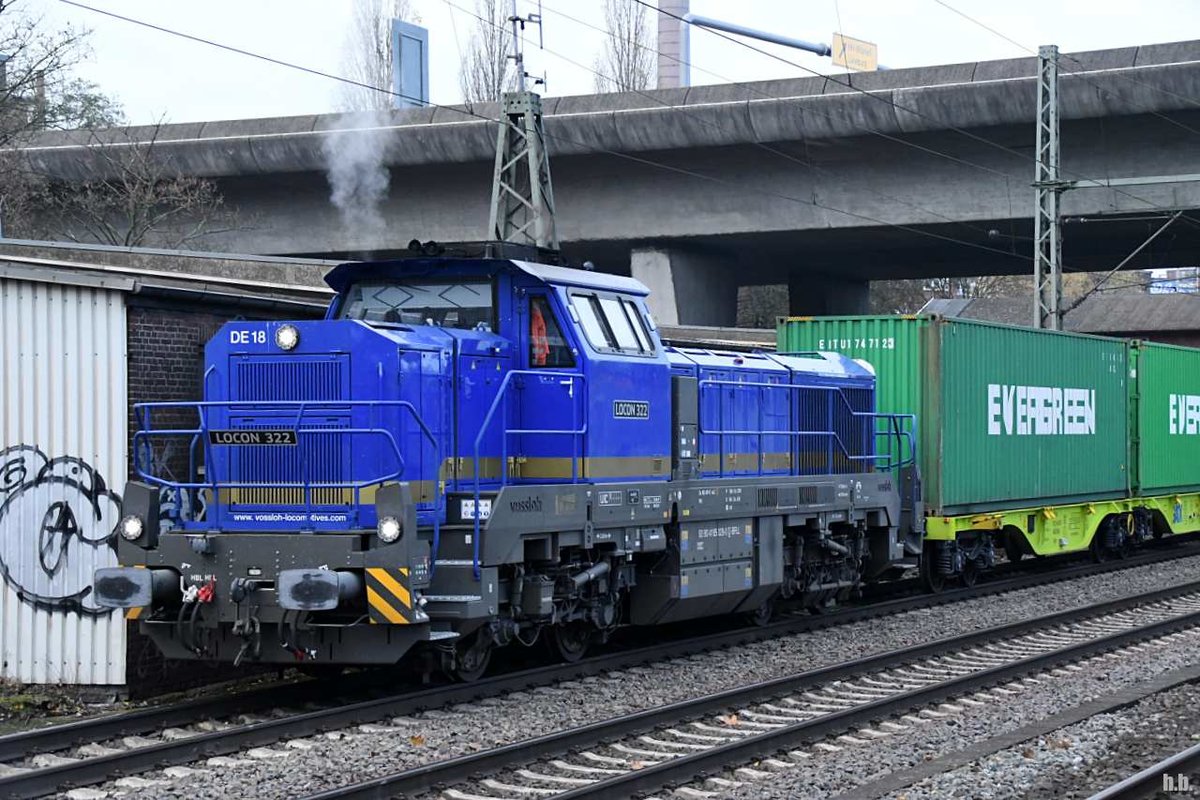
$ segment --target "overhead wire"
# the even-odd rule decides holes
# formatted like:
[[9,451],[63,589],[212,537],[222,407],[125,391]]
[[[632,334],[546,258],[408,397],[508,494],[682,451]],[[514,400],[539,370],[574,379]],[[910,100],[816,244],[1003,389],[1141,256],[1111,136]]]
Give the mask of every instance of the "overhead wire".
[[[963,19],[981,28],[1026,52],[1036,56],[1040,55],[1038,51],[1016,40],[990,25],[952,5],[946,0],[933,0],[939,5]],[[1071,54],[1059,53],[1059,66],[1063,71],[1080,79],[1106,96],[1113,97],[1112,93],[1091,78],[1086,72],[1086,67],[1081,60]],[[1114,71],[1111,74],[1135,85],[1151,89],[1200,107],[1200,103],[1192,98],[1153,85]],[[1172,125],[1195,135],[1200,135],[1199,130],[1157,111],[1150,111],[1152,115]],[[1197,222],[1180,208],[1174,216],[1191,226],[1200,227]],[[1146,241],[1124,260],[1129,260],[1162,232],[1161,229],[1151,233]],[[1061,66],[1064,58],[1080,66],[1078,71],[1068,70]],[[1122,192],[1128,196],[1151,202],[1130,193]],[[1090,292],[1104,291],[1103,287],[1095,287]],[[1100,121],[1102,137],[1104,130],[1102,117]]]
[[[858,87],[848,80],[841,80],[836,76],[820,72],[802,64],[719,31],[707,28],[701,28],[707,33],[799,69],[887,105],[891,108],[937,124],[949,130],[979,143],[1028,161],[1037,162],[1036,157],[962,128],[917,109],[898,103],[893,99],[882,94]],[[634,3],[676,20],[683,24],[692,24],[682,16],[669,11],[660,10],[647,0],[628,0]],[[1118,187],[1107,187],[1112,191],[1158,209],[1158,204]],[[1095,179],[1060,168],[1061,172],[1074,176],[1081,181],[1094,181]]]
[[[934,2],[962,18],[1032,55],[1038,56],[1037,50],[1019,42],[980,20],[953,6],[945,0],[933,0]],[[1111,92],[1105,89],[1089,77],[1086,65],[1077,57],[1068,53],[1059,53],[1059,65],[1067,74],[1076,76],[1107,96],[1112,96]],[[1200,109],[1200,101],[1137,79],[1116,71],[1109,71],[1112,76],[1130,83],[1183,101]],[[1156,110],[1149,113],[1173,125],[1196,135],[1200,135],[1200,131],[1182,122],[1173,119]],[[1068,70],[1061,66],[1064,59],[1079,65],[1079,70]]]
[[[1007,173],[885,133],[869,126],[857,125],[858,129],[867,134],[964,166],[992,174],[999,178],[1006,179],[1010,177]],[[794,99],[770,94],[757,87],[754,82],[740,82],[669,53],[665,53],[653,47],[630,39],[628,43],[655,55],[667,58],[682,66],[697,70],[739,88],[744,88],[765,100],[776,101]],[[607,33],[606,29],[543,3],[543,9],[577,24],[602,33]],[[632,90],[643,96],[666,107],[682,111],[691,111],[686,105],[674,104],[646,92]],[[804,108],[803,113],[811,113],[834,122],[845,122],[844,117],[839,117],[816,108]],[[543,47],[548,52],[586,70],[591,69]],[[760,142],[754,144],[767,146]]]
[[[584,152],[601,153],[644,166],[673,173],[724,186],[746,193],[758,194],[802,205],[815,207],[879,225],[1008,257],[1010,252],[899,223],[890,222],[865,214],[844,209],[816,200],[809,200],[773,190],[745,186],[726,179],[663,163],[635,155],[593,145],[556,134],[544,133],[546,138],[583,148]],[[61,3],[191,41],[323,78],[366,88],[406,100],[415,104],[459,114],[499,126],[505,123],[493,118],[487,117],[467,108],[443,105],[407,95],[388,88],[375,86],[349,78],[193,35],[72,0],[59,0]]]
[[[964,226],[979,234],[988,234],[983,228],[966,221],[950,217],[909,200],[867,187],[867,192],[932,216],[954,225]],[[631,92],[660,105],[667,109],[678,112],[699,123],[723,133],[730,132],[727,127],[703,118],[686,105],[674,104],[647,91],[632,88]],[[751,145],[810,170],[825,173],[830,171],[808,159],[801,158],[764,142],[752,141]],[[602,78],[612,77],[543,45],[539,49],[572,65]],[[607,30],[550,7],[543,3],[543,10],[603,33]],[[449,0],[443,0],[448,7],[472,17],[482,23],[498,27],[496,23]],[[914,144],[917,149],[969,166],[978,166],[952,156],[945,155]],[[658,50],[630,39],[627,43],[656,54],[663,55]],[[869,131],[901,144],[910,144],[903,140],[873,131]],[[754,89],[765,98],[773,100],[783,99]],[[834,121],[834,116],[824,112],[815,111],[820,115]],[[719,74],[704,70],[715,77],[728,80]],[[993,252],[1009,252],[991,248]],[[1007,178],[1004,173],[996,172],[999,176]],[[1008,253],[1016,257],[1025,258],[1014,253]],[[688,63],[677,59],[682,64]]]
[[[927,154],[1006,179],[1012,177],[1005,172],[892,135],[866,125],[856,125],[857,129],[863,132]],[[757,87],[755,81],[737,81],[703,66],[638,42],[632,42],[636,46],[656,55],[664,57],[678,64],[703,73],[737,87],[746,89],[763,99],[775,101],[794,99],[770,94]],[[543,4],[543,9],[580,25],[607,34],[606,29],[562,11]],[[805,108],[803,113],[811,113],[836,122],[845,122],[845,118],[836,116],[815,108]],[[665,102],[654,97],[656,102]]]

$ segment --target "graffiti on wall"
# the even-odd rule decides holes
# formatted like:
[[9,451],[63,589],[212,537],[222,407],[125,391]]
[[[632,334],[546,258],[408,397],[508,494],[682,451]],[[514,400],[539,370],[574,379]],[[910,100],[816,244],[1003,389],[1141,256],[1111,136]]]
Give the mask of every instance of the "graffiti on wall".
[[97,607],[92,596],[92,575],[95,568],[116,565],[114,534],[120,511],[120,498],[95,468],[76,456],[49,457],[34,445],[19,445],[0,449],[0,574],[22,601],[43,609],[81,612],[94,615],[111,613],[111,609]]

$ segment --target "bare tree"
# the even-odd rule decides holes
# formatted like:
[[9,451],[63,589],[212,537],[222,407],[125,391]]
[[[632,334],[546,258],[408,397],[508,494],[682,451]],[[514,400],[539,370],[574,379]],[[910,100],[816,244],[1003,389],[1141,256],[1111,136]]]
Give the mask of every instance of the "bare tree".
[[506,0],[476,0],[476,22],[460,74],[460,86],[466,103],[498,101],[505,91],[511,90],[515,83],[515,70],[508,51],[511,34],[509,28],[509,15],[510,3]]
[[[161,157],[156,144],[158,127],[149,139],[131,139],[129,132],[116,127],[126,122],[119,103],[94,84],[74,76],[74,68],[90,55],[87,29],[53,26],[18,0],[0,0],[0,52],[8,58],[0,67],[0,218],[4,235],[94,242],[129,246],[148,243],[182,247],[218,230],[218,226],[232,221],[213,182],[177,175]],[[28,146],[48,129],[79,130],[74,141],[86,145],[86,162],[57,175],[47,170]]]
[[30,165],[21,148],[29,144],[45,129],[107,128],[123,123],[124,117],[119,102],[101,92],[96,85],[73,76],[73,69],[89,55],[88,30],[70,26],[54,27],[17,0],[0,0],[0,50],[7,58],[0,66],[0,229],[5,235],[31,230],[33,221],[40,212],[39,204],[44,198],[45,180]]
[[388,93],[392,90],[392,68],[393,52],[392,19],[413,23],[421,22],[409,0],[355,0],[352,4],[353,13],[344,46],[344,74],[362,86],[344,83],[340,87],[339,108],[345,111],[373,111],[393,108],[396,97]]
[[869,303],[871,314],[910,314],[920,310],[933,295],[927,288],[925,280],[883,280],[870,282]]
[[[1028,298],[1032,314],[1033,281],[1030,275],[991,275],[930,278],[924,279],[872,281],[870,289],[870,311],[877,314],[916,313],[931,299]],[[1063,295],[1069,303],[1078,303],[1095,291],[1095,287],[1104,274],[1100,272],[1073,272],[1063,276]],[[1113,291],[1141,293],[1145,291],[1146,282],[1145,273],[1137,270],[1118,274],[1105,287]]]
[[215,182],[178,173],[157,147],[160,124],[148,138],[132,139],[125,130],[101,137],[92,132],[87,153],[77,165],[82,179],[68,181],[48,178],[30,193],[38,208],[40,234],[50,238],[128,247],[150,245],[172,248],[192,247],[205,237],[237,228],[236,215],[226,209]]
[[653,69],[651,33],[646,7],[626,0],[604,0],[607,34],[603,51],[597,56],[595,64],[595,88],[598,93],[618,91],[639,91],[651,88],[654,73]]
[[738,287],[736,326],[747,328],[771,328],[775,326],[777,317],[789,315],[789,288],[787,284],[753,285]]

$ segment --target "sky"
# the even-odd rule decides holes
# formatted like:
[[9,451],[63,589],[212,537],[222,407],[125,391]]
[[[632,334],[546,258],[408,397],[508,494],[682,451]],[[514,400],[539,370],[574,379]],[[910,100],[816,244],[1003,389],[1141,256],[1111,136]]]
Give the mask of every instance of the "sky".
[[[829,42],[834,31],[878,44],[879,62],[895,68],[1025,56],[1042,44],[1057,44],[1064,51],[1089,50],[1200,38],[1200,0],[944,0],[952,7],[1010,38],[1011,42],[931,0],[691,0],[692,12],[811,41]],[[91,56],[76,72],[120,100],[131,123],[179,122],[321,113],[337,110],[338,82],[125,23],[57,0],[21,0],[26,10],[44,15],[46,23],[90,28]],[[352,0],[78,0],[84,4],[321,71],[342,75],[346,31]],[[592,93],[595,59],[603,44],[603,0],[542,0],[544,50],[532,30],[525,46],[529,72],[548,75],[547,96]],[[838,71],[826,57],[757,42],[751,44],[781,57],[776,59],[697,29],[692,36],[693,84],[797,77]],[[459,66],[477,21],[471,14],[476,0],[411,0],[430,36],[430,100],[440,104],[460,103]],[[538,0],[518,0],[519,13],[537,12]]]

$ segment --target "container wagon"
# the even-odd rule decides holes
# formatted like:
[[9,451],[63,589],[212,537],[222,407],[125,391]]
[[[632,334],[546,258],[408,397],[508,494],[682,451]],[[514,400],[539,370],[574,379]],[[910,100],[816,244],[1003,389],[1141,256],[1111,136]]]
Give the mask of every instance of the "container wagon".
[[919,472],[905,483],[905,508],[909,513],[908,552],[921,555],[922,574],[930,589],[939,590],[947,578],[959,577],[968,584],[994,564],[996,548],[1003,548],[1009,561],[1089,549],[1097,560],[1124,553],[1128,547],[1149,537],[1200,529],[1200,350],[932,316],[856,316],[780,319],[777,332],[780,353],[832,350],[872,364],[876,370],[879,412],[915,414],[920,424]]

